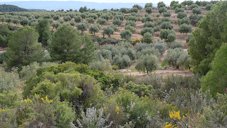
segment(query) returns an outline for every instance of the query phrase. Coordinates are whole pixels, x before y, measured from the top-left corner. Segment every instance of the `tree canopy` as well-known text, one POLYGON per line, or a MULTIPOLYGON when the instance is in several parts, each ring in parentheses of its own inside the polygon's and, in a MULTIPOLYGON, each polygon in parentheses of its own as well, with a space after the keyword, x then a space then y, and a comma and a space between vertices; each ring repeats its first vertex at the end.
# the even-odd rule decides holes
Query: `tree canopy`
POLYGON ((60 28, 54 33, 52 42, 50 48, 50 53, 53 60, 62 61, 62 62, 69 61, 75 62, 78 63, 87 63, 91 61, 94 50, 94 45, 90 38, 86 35, 80 35, 75 29, 70 26, 63 26, 60 28))
POLYGON ((32 62, 38 61, 38 62, 43 60, 44 52, 44 51, 40 43, 38 43, 38 34, 34 29, 29 27, 25 27, 25 28, 20 29, 12 35, 10 39, 9 40, 8 48, 6 54, 6 62, 8 67, 21 67, 21 66, 30 64, 32 62))
POLYGON ((50 31, 50 25, 48 20, 43 20, 39 21, 39 22, 36 27, 37 32, 38 30, 39 36, 38 40, 41 44, 42 43, 43 46, 47 46, 49 42, 51 34, 50 31))
POLYGON ((202 79, 201 85, 203 90, 205 91, 209 89, 212 95, 216 95, 216 93, 225 93, 227 90, 227 67, 227 44, 223 44, 219 50, 216 53, 211 65, 211 69, 202 79))
POLYGON ((214 57, 215 53, 220 47, 223 42, 227 42, 227 14, 227 2, 219 2, 213 9, 213 10, 206 15, 202 20, 198 26, 198 28, 192 33, 192 37, 190 41, 189 48, 189 52, 192 58, 192 60, 194 67, 194 71, 200 75, 204 75, 208 72, 210 68, 210 64, 214 57))

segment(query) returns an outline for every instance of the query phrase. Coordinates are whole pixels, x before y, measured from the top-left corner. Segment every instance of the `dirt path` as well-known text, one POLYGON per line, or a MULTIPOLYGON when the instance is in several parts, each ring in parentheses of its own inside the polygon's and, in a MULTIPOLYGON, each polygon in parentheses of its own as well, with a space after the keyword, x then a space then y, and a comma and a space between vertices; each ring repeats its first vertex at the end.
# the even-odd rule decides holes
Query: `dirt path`
MULTIPOLYGON (((181 70, 177 70, 168 69, 164 70, 157 70, 149 74, 150 75, 154 74, 152 75, 163 76, 177 75, 182 76, 189 77, 193 75, 193 73, 189 71, 181 70)), ((124 75, 136 77, 140 77, 147 76, 148 74, 141 72, 136 71, 132 71, 129 69, 123 69, 118 71, 124 74, 124 75)))

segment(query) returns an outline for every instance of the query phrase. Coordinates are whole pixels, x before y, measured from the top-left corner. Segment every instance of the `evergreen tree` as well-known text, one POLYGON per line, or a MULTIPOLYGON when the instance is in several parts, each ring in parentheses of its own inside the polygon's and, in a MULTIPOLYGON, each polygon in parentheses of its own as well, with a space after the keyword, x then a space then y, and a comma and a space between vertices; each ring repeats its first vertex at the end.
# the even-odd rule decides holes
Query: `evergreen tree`
POLYGON ((48 43, 50 39, 51 34, 50 31, 50 25, 48 20, 43 20, 39 21, 39 22, 36 27, 37 32, 38 30, 39 36, 38 40, 41 44, 42 43, 43 46, 46 46, 50 43, 48 43))
POLYGON ((70 61, 78 63, 86 63, 86 64, 90 62, 92 58, 94 50, 94 45, 90 38, 91 37, 89 37, 85 35, 81 35, 74 29, 70 26, 63 26, 57 30, 54 34, 52 42, 50 48, 50 53, 53 60, 55 60, 63 62, 70 61))
POLYGON ((216 53, 211 65, 211 70, 203 77, 201 82, 202 88, 205 91, 209 89, 212 95, 216 95, 218 93, 226 93, 227 89, 227 67, 227 44, 223 44, 219 50, 216 53))
POLYGON ((192 34, 192 38, 190 39, 189 48, 189 52, 192 58, 192 63, 194 67, 194 72, 195 72, 201 75, 205 75, 209 70, 210 68, 210 64, 214 57, 216 51, 219 49, 223 42, 227 42, 227 14, 227 2, 225 1, 217 3, 211 12, 209 12, 205 18, 203 18, 198 27, 192 34))
POLYGON ((14 33, 9 40, 8 48, 6 54, 6 62, 8 67, 19 67, 30 64, 31 63, 37 61, 39 62, 43 60, 44 55, 44 51, 41 45, 41 44, 38 43, 38 33, 33 29, 29 27, 24 27, 26 28, 20 29, 14 33))

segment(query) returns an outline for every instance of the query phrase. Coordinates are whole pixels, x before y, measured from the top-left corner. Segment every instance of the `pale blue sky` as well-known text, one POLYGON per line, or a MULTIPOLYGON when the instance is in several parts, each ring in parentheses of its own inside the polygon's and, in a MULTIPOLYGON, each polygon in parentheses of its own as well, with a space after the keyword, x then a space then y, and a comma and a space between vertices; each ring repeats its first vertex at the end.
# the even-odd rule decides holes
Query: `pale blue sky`
MULTIPOLYGON (((0 2, 4 2, 15 1, 77 1, 92 2, 99 2, 103 3, 101 2, 110 3, 114 3, 112 2, 117 3, 147 3, 149 2, 156 3, 160 1, 162 1, 166 3, 169 3, 173 0, 1 0, 0 2)), ((177 1, 181 2, 185 0, 177 0, 177 1)), ((204 1, 210 1, 208 0, 201 0, 204 1)))

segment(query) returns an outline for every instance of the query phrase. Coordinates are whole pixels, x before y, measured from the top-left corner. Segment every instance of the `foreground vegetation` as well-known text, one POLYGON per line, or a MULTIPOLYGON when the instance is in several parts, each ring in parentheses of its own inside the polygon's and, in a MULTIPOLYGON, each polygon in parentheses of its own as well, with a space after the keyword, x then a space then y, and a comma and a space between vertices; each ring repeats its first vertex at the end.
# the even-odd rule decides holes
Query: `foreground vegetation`
POLYGON ((0 46, 3 50, 0 54, 0 128, 12 128, 19 127, 24 128, 31 127, 52 128, 50 127, 65 128, 150 128, 178 128, 220 128, 227 127, 227 85, 227 72, 226 68, 227 60, 226 30, 227 16, 227 2, 197 2, 187 1, 180 3, 173 1, 169 7, 160 1, 157 8, 153 8, 151 3, 146 4, 144 8, 134 4, 132 9, 108 10, 96 11, 82 7, 77 13, 71 10, 58 12, 25 12, 5 13, 1 15, 0 36, 0 46), (192 70, 195 74, 188 76, 161 76, 151 73, 158 69, 171 69, 192 70), (148 74, 141 77, 122 75, 118 69, 127 69, 136 70, 148 74), (143 37, 131 39, 132 35, 138 33, 133 28, 142 22, 144 27, 139 33, 143 37), (174 25, 171 16, 174 10, 177 14, 178 19, 174 25), (120 29, 120 38, 110 36, 120 29), (175 34, 180 32, 183 36, 182 41, 175 34), (185 9, 193 13, 189 19, 185 9), (158 10, 159 16, 153 15, 154 10, 158 10), (138 15, 142 15, 143 19, 137 19, 138 15), (88 27, 85 21, 91 24, 88 31, 88 27), (101 36, 99 32, 100 28, 103 29, 101 36), (179 28, 173 26, 179 23, 179 28), (183 33, 189 33, 194 29, 191 35, 183 33), (189 53, 186 51, 189 45, 189 53), (121 26, 126 27, 123 31, 121 26), (104 25, 103 28, 97 24, 104 25), (205 9, 210 11, 205 13, 205 9))

